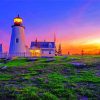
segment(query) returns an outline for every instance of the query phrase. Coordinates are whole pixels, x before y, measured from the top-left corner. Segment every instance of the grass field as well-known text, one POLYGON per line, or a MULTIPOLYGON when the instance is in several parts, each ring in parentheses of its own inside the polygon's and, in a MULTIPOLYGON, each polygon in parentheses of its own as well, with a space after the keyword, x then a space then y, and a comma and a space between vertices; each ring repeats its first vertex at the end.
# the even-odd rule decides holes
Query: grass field
POLYGON ((94 56, 72 56, 64 57, 66 56, 51 58, 39 58, 35 60, 34 60, 27 58, 18 58, 11 60, 0 59, 0 100, 100 100, 100 56, 96 56, 92 55, 94 56))

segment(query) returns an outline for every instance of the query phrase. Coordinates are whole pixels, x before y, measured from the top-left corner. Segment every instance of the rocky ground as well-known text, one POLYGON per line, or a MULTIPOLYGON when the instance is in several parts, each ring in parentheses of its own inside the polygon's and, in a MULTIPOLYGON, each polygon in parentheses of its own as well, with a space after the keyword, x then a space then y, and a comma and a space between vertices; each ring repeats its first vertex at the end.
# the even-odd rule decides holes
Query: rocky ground
POLYGON ((100 100, 100 56, 83 56, 85 57, 77 56, 72 56, 66 57, 65 55, 65 57, 45 58, 24 58, 4 59, 0 59, 0 100, 100 100))

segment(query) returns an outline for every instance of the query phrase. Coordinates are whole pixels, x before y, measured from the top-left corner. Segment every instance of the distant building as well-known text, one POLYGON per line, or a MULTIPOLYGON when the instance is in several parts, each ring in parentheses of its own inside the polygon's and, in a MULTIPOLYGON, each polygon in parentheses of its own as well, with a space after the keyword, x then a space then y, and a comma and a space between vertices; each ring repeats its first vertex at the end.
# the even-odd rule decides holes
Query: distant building
POLYGON ((32 56, 45 56, 43 57, 47 56, 50 57, 55 56, 55 42, 49 42, 43 41, 45 42, 40 42, 34 41, 36 42, 31 42, 30 49, 30 53, 31 51, 32 56))
POLYGON ((2 44, 0 44, 0 53, 2 53, 2 44))

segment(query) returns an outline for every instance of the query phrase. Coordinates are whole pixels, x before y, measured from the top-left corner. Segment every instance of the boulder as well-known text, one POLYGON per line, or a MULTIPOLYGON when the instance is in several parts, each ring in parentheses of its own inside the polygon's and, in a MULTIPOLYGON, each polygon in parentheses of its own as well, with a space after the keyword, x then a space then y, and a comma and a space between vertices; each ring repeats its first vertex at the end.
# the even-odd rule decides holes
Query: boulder
POLYGON ((28 58, 27 62, 28 61, 37 61, 39 59, 37 58, 28 58))
POLYGON ((85 64, 81 62, 72 62, 71 64, 78 68, 82 68, 86 67, 86 64, 85 64))
POLYGON ((55 58, 48 58, 46 61, 46 62, 50 62, 55 61, 55 58))
POLYGON ((4 66, 0 69, 5 70, 7 69, 7 66, 4 66))

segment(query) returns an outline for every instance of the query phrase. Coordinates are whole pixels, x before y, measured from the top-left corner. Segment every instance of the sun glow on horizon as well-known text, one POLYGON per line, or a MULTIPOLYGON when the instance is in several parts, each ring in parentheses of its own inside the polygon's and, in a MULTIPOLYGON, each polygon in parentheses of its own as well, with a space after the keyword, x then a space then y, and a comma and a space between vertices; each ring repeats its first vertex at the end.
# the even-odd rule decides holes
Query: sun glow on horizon
POLYGON ((88 41, 87 40, 86 44, 91 44, 100 45, 100 39, 96 39, 88 41))
POLYGON ((62 46, 63 50, 64 55, 65 54, 69 52, 72 54, 80 54, 83 49, 85 52, 85 53, 90 54, 97 54, 100 50, 100 41, 97 37, 97 39, 83 40, 79 40, 81 41, 77 40, 73 42, 73 40, 71 43, 71 41, 67 43, 65 41, 62 46))

